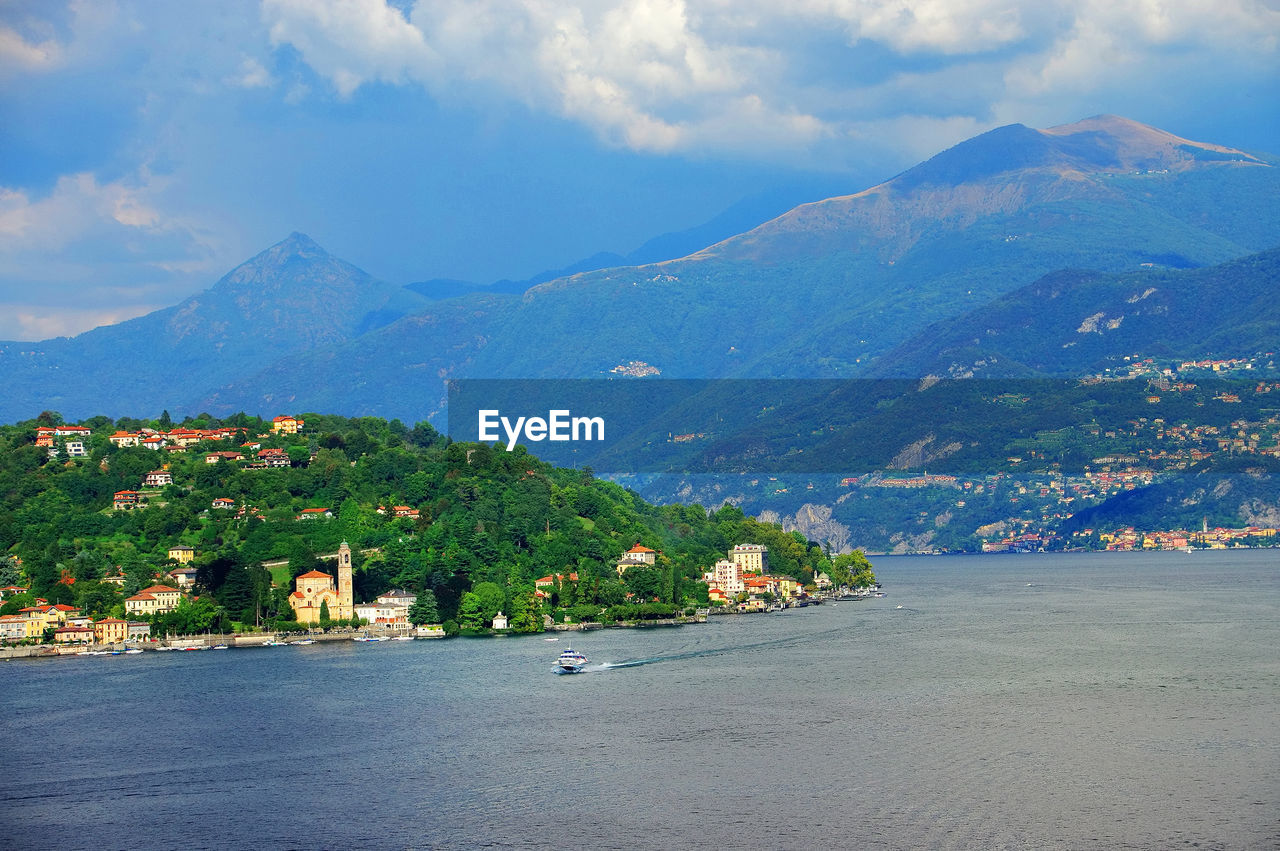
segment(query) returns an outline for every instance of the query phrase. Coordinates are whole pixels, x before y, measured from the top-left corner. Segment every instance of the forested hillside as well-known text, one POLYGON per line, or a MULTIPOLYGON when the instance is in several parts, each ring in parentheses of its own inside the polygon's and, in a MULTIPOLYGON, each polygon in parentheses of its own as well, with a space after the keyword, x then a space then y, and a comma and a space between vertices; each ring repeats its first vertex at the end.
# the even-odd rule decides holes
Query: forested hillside
POLYGON ((82 457, 70 457, 65 438, 49 448, 34 445, 37 427, 58 425, 60 417, 47 411, 40 419, 0 428, 0 586, 30 583, 30 595, 78 605, 97 617, 119 610, 123 598, 154 582, 158 571, 174 567, 169 548, 186 545, 195 551, 196 587, 211 626, 289 619, 286 597, 293 577, 325 565, 319 558, 347 540, 355 553, 355 599, 368 600, 393 587, 434 594, 441 621, 457 619, 469 594, 540 630, 543 610, 558 616, 578 605, 578 616, 617 606, 647 604, 676 609, 708 603, 702 574, 735 543, 767 545, 773 573, 809 583, 822 571, 839 581, 868 566, 859 554, 831 560, 814 544, 727 506, 711 514, 697 505, 652 506, 624 488, 594 478, 590 470, 556 469, 519 449, 510 453, 482 444, 452 443, 424 423, 410 429, 398 421, 307 414, 302 434, 274 434, 267 422, 240 414, 222 421, 203 416, 183 422, 188 429, 233 428, 234 437, 193 444, 182 451, 116 446, 108 439, 112 432, 170 428, 166 415, 157 421, 90 419, 82 457), (638 543, 661 553, 653 567, 632 567, 620 578, 614 566, 620 555, 638 543), (137 491, 138 507, 117 509, 112 497, 123 491, 137 491), (139 487, 149 472, 169 472, 171 485, 139 487), (535 579, 560 576, 541 600, 535 593, 535 579), (253 461, 273 449, 283 466, 268 467, 253 461), (123 588, 99 581, 123 571, 123 588), (263 562, 284 561, 272 571, 263 562))

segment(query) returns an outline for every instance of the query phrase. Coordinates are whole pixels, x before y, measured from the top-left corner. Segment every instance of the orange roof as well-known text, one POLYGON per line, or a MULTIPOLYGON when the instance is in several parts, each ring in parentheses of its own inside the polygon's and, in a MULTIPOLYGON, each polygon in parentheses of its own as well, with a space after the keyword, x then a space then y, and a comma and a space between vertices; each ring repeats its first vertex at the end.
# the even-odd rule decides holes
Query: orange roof
POLYGON ((139 593, 143 594, 158 593, 180 593, 177 588, 157 584, 141 590, 139 593))
POLYGON ((122 624, 127 624, 128 622, 123 620, 111 617, 102 619, 96 622, 95 625, 106 624, 110 623, 111 624, 119 623, 122 624))
POLYGON ((655 551, 642 545, 638 543, 627 551, 630 553, 655 552, 655 551))
POLYGON ((127 601, 154 601, 155 597, 150 594, 140 592, 140 593, 125 599, 127 601))
POLYGON ((316 570, 312 570, 297 577, 297 579, 311 579, 318 578, 330 579, 334 578, 330 575, 316 570))

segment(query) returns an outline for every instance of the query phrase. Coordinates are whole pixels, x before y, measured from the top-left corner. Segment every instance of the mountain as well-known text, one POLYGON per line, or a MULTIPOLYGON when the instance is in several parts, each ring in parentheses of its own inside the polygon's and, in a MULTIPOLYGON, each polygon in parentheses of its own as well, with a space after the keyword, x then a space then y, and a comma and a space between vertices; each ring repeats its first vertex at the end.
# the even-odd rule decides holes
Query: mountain
POLYGON ((802 194, 817 184, 804 184, 759 192, 739 201, 709 221, 690 229, 663 234, 653 238, 625 256, 610 252, 600 252, 562 268, 543 272, 521 281, 501 280, 487 285, 453 279, 434 279, 406 284, 406 288, 435 300, 450 298, 472 293, 497 294, 521 294, 539 284, 585 272, 590 272, 612 267, 640 265, 657 262, 694 253, 704 247, 750 229, 785 212, 812 195, 802 194))
MULTIPOLYGON (((9 420, 52 407, 73 415, 167 407, 193 412, 308 410, 376 414, 413 421, 437 414, 448 377, 597 377, 637 360, 664 377, 846 377, 871 375, 890 353, 935 323, 971 313, 1063 269, 1088 270, 1133 294, 1118 276, 1213 266, 1280 246, 1280 173, 1274 158, 1183 138, 1121 118, 1102 116, 1044 131, 1013 124, 972 138, 866 191, 800 205, 754 228, 678 258, 566 275, 517 293, 473 292, 434 301, 414 290, 376 282, 297 235, 252 260, 206 292, 174 308, 69 340, 0 346, 0 362, 13 386, 0 411, 9 420)), ((1189 341, 1199 333, 1194 322, 1183 329, 1189 341)))
POLYGON ((981 308, 934 324, 884 357, 870 373, 871 377, 908 377, 930 375, 958 378, 979 377, 1069 376, 1100 374, 1120 366, 1132 354, 1171 359, 1230 358, 1275 350, 1280 338, 1280 307, 1275 298, 1276 281, 1280 281, 1280 248, 1204 269, 1176 270, 1151 268, 1115 275, 1069 270, 1055 272, 1026 287, 996 299, 981 308))
POLYGON ((435 409, 443 390, 423 387, 424 376, 483 377, 595 377, 635 360, 650 364, 664 377, 847 377, 869 375, 886 355, 934 323, 969 313, 1064 268, 1090 270, 1104 276, 1212 266, 1280 245, 1280 172, 1272 158, 1178 137, 1125 119, 1103 116, 1044 131, 1014 125, 977 136, 865 192, 803 204, 766 223, 677 260, 574 274, 533 287, 520 296, 476 308, 439 302, 427 323, 409 317, 347 344, 338 355, 301 353, 259 375, 223 388, 208 403, 222 409, 261 409, 270 395, 307 408, 311 399, 342 402, 344 411, 366 411, 412 419, 435 409), (383 386, 412 388, 413 393, 388 400, 383 386), (339 374, 327 366, 335 360, 351 366, 339 374), (323 389, 303 377, 325 374, 323 389))
POLYGON ((0 402, 0 418, 11 422, 48 408, 72 416, 149 412, 165 408, 187 410, 201 395, 233 378, 258 372, 265 364, 299 351, 326 350, 367 333, 424 306, 425 299, 398 286, 377 280, 350 264, 332 256, 304 234, 295 233, 232 270, 209 289, 171 307, 111 326, 98 328, 74 337, 41 342, 0 344, 0 369, 6 374, 7 391, 0 402))

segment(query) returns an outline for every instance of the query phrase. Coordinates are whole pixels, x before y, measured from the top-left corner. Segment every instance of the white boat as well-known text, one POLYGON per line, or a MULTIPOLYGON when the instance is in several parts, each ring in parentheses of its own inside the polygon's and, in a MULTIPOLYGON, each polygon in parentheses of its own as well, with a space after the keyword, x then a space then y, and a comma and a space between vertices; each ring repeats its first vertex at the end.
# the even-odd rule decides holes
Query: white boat
POLYGON ((414 640, 414 636, 408 635, 401 636, 395 636, 392 640, 401 641, 410 641, 414 640))
POLYGON ((212 647, 213 650, 227 650, 229 645, 224 644, 220 644, 212 647))
POLYGON ((135 655, 140 654, 144 651, 138 648, 131 648, 124 651, 125 655, 135 655))
POLYGON ((316 642, 312 639, 305 639, 301 640, 297 640, 290 642, 291 645, 300 646, 310 645, 316 642))
POLYGON ((589 661, 585 655, 570 648, 566 648, 560 655, 556 662, 556 666, 553 671, 559 674, 573 674, 582 672, 584 668, 589 661))

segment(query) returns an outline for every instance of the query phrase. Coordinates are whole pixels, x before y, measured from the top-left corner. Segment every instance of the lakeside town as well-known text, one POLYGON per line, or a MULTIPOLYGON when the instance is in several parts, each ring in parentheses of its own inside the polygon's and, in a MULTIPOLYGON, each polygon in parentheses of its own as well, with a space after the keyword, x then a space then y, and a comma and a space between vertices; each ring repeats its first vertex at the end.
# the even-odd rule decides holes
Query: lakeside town
MULTIPOLYGON (((578 560, 578 568, 548 573, 523 586, 512 573, 504 585, 474 580, 458 590, 454 606, 436 597, 453 589, 439 585, 413 590, 390 581, 406 578, 405 561, 412 548, 439 532, 445 504, 420 487, 403 487, 377 500, 365 508, 350 498, 323 504, 313 473, 341 471, 333 462, 367 436, 362 432, 308 432, 303 418, 284 414, 269 421, 171 426, 163 421, 110 430, 83 424, 37 424, 27 438, 49 470, 89 496, 78 473, 118 482, 127 460, 135 478, 70 525, 81 534, 51 543, 49 552, 64 553, 55 564, 29 565, 13 551, 0 564, 7 585, 0 589, 0 643, 109 653, 141 648, 275 643, 282 634, 295 642, 350 637, 369 640, 569 629, 595 625, 704 621, 710 612, 761 612, 808 605, 839 591, 869 594, 875 579, 861 553, 837 558, 842 590, 827 571, 805 564, 802 576, 770 569, 768 545, 736 542, 717 560, 674 562, 659 549, 637 541, 612 561, 578 560), (265 534, 263 554, 283 546, 294 555, 226 565, 226 544, 240 540, 240 555, 255 551, 245 546, 265 534), (366 544, 355 550, 345 539, 332 551, 307 550, 306 542, 326 541, 351 531, 366 544), (41 587, 12 580, 39 574, 41 587), (377 568, 382 574, 379 587, 369 576, 377 568)), ((605 521, 597 509, 584 506, 574 525, 587 530, 605 521)), ((345 462, 349 470, 375 462, 379 449, 370 441, 361 460, 345 462)), ((785 536, 788 563, 797 567, 798 538, 785 536)), ((476 467, 478 448, 467 448, 459 461, 476 467)), ((542 473, 526 468, 516 481, 530 483, 542 473)), ((429 429, 420 436, 430 445, 440 445, 429 429)), ((520 456, 518 464, 532 465, 531 456, 520 456)))
MULTIPOLYGON (((429 427, 323 417, 317 428, 295 415, 215 421, 205 415, 174 426, 165 413, 158 421, 98 418, 70 425, 55 417, 9 434, 11 453, 30 445, 41 454, 21 462, 75 484, 60 491, 81 519, 48 539, 40 565, 27 566, 16 547, 0 557, 0 643, 76 646, 155 642, 192 632, 274 636, 284 632, 343 630, 398 637, 560 629, 583 623, 696 620, 711 612, 755 612, 802 604, 875 584, 860 550, 838 558, 795 530, 776 540, 790 567, 773 571, 766 543, 733 541, 716 559, 706 552, 669 559, 638 529, 612 561, 594 542, 585 561, 562 546, 557 569, 539 574, 518 558, 495 572, 459 548, 460 538, 491 529, 493 522, 471 512, 483 482, 460 487, 451 482, 487 448, 448 449, 429 427), (382 464, 417 446, 452 454, 449 468, 396 470, 382 464), (353 499, 353 484, 341 485, 344 469, 377 469, 377 497, 353 499), (442 538, 442 518, 460 505, 468 511, 452 543, 442 538), (472 561, 465 583, 440 572, 442 563, 465 556, 472 561), (234 570, 220 563, 229 544, 242 550, 234 570), (352 532, 361 538, 355 550, 343 538, 352 532), (24 583, 32 567, 44 578, 24 583), (101 494, 108 480, 125 485, 101 494)), ((980 476, 887 470, 840 479, 837 487, 849 496, 876 491, 925 494, 946 513, 980 501, 1010 505, 1010 515, 979 527, 980 551, 1018 553, 1058 549, 1183 550, 1275 546, 1276 524, 1149 529, 1129 525, 1085 526, 1065 535, 1056 527, 1078 510, 1216 456, 1280 458, 1280 414, 1234 419, 1224 426, 1142 415, 1121 426, 1077 425, 1037 440, 994 472, 980 476), (1060 448, 1081 435, 1110 449, 1069 474, 1051 464, 1053 439, 1060 448)), ((557 483, 527 455, 509 459, 509 487, 539 487, 556 504, 573 500, 564 533, 620 537, 622 525, 596 515, 599 497, 574 496, 576 471, 560 471, 557 483)), ((1190 377, 1142 359, 1128 366, 1123 380, 1149 380, 1148 405, 1196 388, 1190 377)), ((1214 374, 1249 371, 1250 361, 1182 364, 1214 374)), ((1280 391, 1280 383, 1263 380, 1251 388, 1256 396, 1280 391)), ((540 506, 544 536, 554 538, 551 516, 540 506)), ((667 507, 675 529, 693 517, 667 507)), ((1215 403, 1239 405, 1239 394, 1218 394, 1215 403)), ((773 528, 767 511, 751 529, 773 528)), ((526 531, 519 537, 525 548, 538 540, 526 531)), ((24 509, 23 523, 42 516, 24 509)))
MULTIPOLYGON (((0 616, 0 646, 24 645, 34 651, 26 655, 73 653, 138 652, 143 648, 155 650, 225 649, 229 646, 276 646, 330 640, 380 641, 446 637, 442 624, 420 622, 430 608, 418 608, 418 594, 395 588, 366 603, 355 603, 352 598, 352 551, 345 541, 334 555, 337 576, 314 569, 298 576, 289 598, 297 628, 291 640, 281 641, 279 631, 255 631, 234 635, 202 636, 155 634, 156 616, 174 612, 186 601, 197 601, 194 569, 180 566, 155 575, 157 583, 123 599, 126 615, 144 619, 92 618, 75 606, 36 598, 34 604, 0 616)), ((669 624, 706 622, 709 613, 759 613, 817 605, 829 599, 855 600, 884 595, 869 571, 860 576, 858 586, 836 588, 827 574, 818 574, 813 585, 805 587, 792 577, 770 574, 768 547, 757 544, 735 545, 703 575, 711 605, 662 620, 669 624)), ((535 580, 535 597, 548 606, 580 581, 577 573, 548 575, 535 580)), ((655 565, 659 552, 636 543, 614 565, 620 578, 630 569, 655 565)), ((556 622, 549 612, 543 614, 542 628, 556 631, 601 628, 606 624, 593 620, 556 622)), ((511 619, 500 610, 480 627, 490 635, 512 631, 511 619)), ((29 588, 13 585, 0 588, 0 606, 29 595, 29 588)), ((183 565, 194 557, 190 547, 171 550, 171 557, 183 565)), ((102 578, 101 583, 123 587, 128 577, 118 574, 102 578)), ((616 623, 612 626, 635 626, 635 622, 616 623)))

